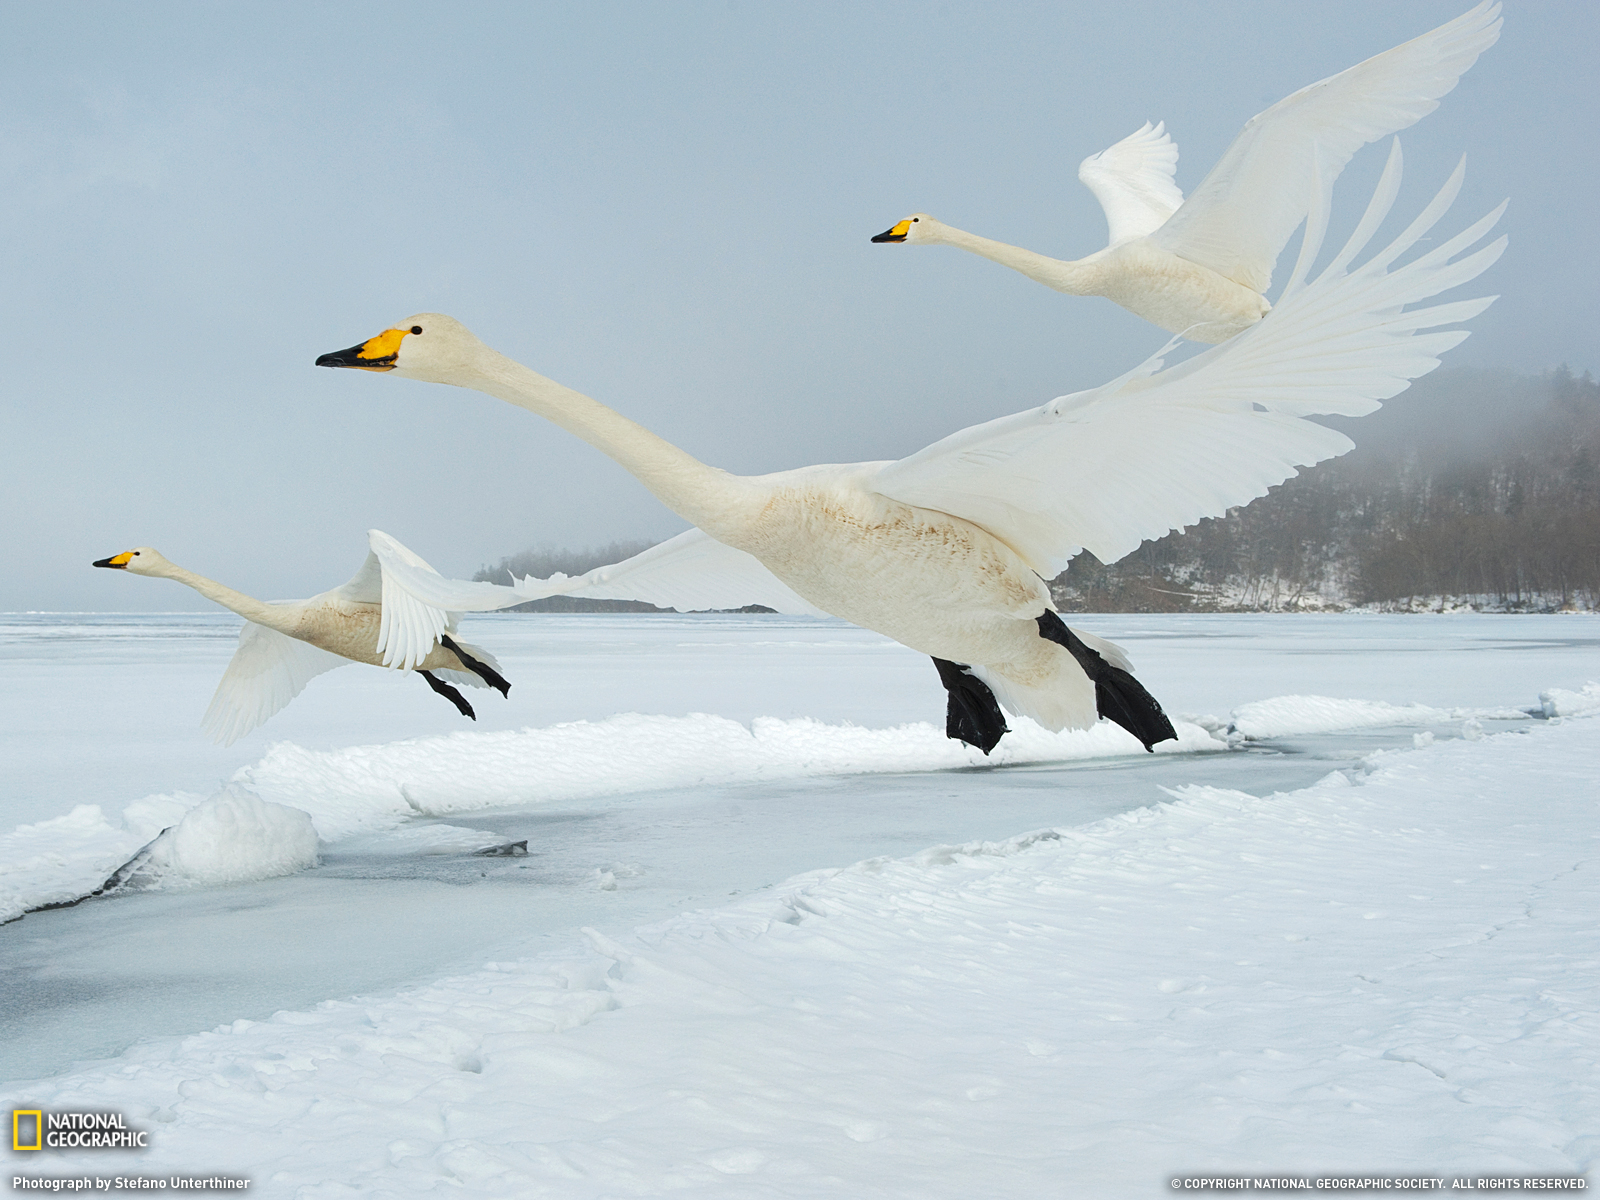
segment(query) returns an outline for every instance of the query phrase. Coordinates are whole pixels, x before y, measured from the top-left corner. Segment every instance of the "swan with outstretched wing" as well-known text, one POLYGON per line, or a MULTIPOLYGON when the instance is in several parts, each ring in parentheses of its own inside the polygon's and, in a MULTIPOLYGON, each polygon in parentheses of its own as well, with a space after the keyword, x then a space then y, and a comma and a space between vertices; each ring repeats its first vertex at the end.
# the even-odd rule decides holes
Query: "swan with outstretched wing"
POLYGON ((1501 24, 1499 0, 1488 0, 1439 28, 1298 91, 1250 119, 1217 164, 1186 200, 1174 182, 1179 150, 1161 124, 1149 125, 1081 163, 1078 176, 1100 201, 1108 224, 1107 247, 1081 260, 1060 260, 963 231, 923 213, 913 214, 871 241, 951 245, 996 261, 1063 293, 1104 296, 1163 328, 1200 342, 1219 343, 1260 320, 1272 307, 1265 298, 1278 256, 1311 207, 1315 187, 1329 187, 1358 149, 1426 117, 1498 36, 1501 24))
POLYGON ((374 530, 369 531, 369 554, 357 574, 343 586, 301 601, 261 601, 172 563, 151 547, 140 547, 94 562, 94 566, 178 581, 245 618, 239 644, 202 721, 202 729, 217 742, 228 746, 285 707, 315 676, 353 661, 419 673, 434 691, 450 700, 463 715, 476 719, 470 704, 450 682, 510 691, 495 659, 486 650, 454 639, 458 612, 434 606, 417 597, 429 578, 442 578, 423 560, 387 534, 374 530), (404 574, 412 590, 395 585, 396 571, 404 574))

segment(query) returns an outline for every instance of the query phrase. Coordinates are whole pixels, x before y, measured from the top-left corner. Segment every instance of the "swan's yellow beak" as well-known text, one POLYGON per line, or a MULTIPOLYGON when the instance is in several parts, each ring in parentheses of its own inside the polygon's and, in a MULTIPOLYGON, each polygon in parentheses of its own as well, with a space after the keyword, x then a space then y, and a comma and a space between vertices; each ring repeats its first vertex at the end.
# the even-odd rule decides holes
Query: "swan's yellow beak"
POLYGON ((91 566, 102 568, 125 569, 133 554, 132 550, 115 556, 93 562, 91 566))
POLYGON ((392 370, 396 366, 399 347, 408 330, 392 328, 360 344, 344 350, 321 355, 314 363, 318 366, 350 368, 381 372, 392 370))
POLYGON ((871 238, 872 243, 892 243, 905 241, 911 225, 911 219, 906 219, 898 223, 890 229, 871 238))

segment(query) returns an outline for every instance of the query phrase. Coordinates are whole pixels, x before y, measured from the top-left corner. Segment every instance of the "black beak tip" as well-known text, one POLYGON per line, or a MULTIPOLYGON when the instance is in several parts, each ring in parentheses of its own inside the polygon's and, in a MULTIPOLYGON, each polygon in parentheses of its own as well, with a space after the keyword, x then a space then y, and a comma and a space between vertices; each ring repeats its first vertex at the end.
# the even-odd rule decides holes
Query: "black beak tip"
POLYGON ((906 239, 904 234, 896 236, 891 227, 891 229, 874 236, 869 240, 873 243, 891 243, 902 242, 906 239))
POLYGON ((315 366, 322 367, 336 367, 342 364, 338 361, 341 357, 341 352, 332 352, 320 355, 315 361, 315 366))
POLYGON ((110 557, 104 559, 94 561, 91 566, 98 568, 123 569, 122 565, 113 563, 110 557))

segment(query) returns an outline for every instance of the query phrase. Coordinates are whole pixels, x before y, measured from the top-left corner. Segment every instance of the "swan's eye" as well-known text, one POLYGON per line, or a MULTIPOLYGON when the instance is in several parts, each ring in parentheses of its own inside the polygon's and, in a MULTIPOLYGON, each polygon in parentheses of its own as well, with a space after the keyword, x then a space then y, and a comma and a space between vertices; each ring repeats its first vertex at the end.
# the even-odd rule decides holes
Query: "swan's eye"
POLYGON ((920 222, 920 218, 913 218, 913 223, 918 223, 920 222))
POLYGON ((423 333, 423 330, 421 326, 411 326, 410 333, 414 335, 419 335, 423 333))

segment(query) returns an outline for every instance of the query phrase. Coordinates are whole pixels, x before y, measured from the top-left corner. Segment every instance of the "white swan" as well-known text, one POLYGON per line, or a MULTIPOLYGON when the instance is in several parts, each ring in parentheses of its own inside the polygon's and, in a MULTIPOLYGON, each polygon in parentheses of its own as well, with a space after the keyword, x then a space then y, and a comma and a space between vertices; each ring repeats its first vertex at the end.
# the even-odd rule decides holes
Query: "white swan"
POLYGON ((1360 146, 1405 128, 1430 113, 1500 33, 1499 3, 1485 0, 1470 12, 1424 35, 1296 92, 1251 119, 1187 202, 1173 181, 1179 151, 1161 124, 1149 125, 1080 164, 1079 177, 1102 204, 1110 233, 1107 247, 1080 260, 1061 260, 955 229, 924 213, 911 215, 871 241, 953 245, 997 262, 1065 294, 1104 296, 1164 329, 1201 342, 1218 343, 1259 321, 1271 308, 1265 297, 1277 257, 1312 203, 1314 172, 1328 187, 1360 146))
POLYGON ((1051 729, 1091 725, 1098 712, 1128 727, 1147 746, 1174 734, 1160 708, 1129 674, 1126 658, 1111 644, 1068 630, 1055 613, 1045 584, 1083 547, 1112 562, 1150 538, 1255 498, 1305 465, 1343 453, 1354 445, 1345 435, 1304 418, 1314 414, 1363 415, 1439 364, 1437 356, 1467 336, 1464 330, 1422 332, 1477 315, 1493 298, 1453 302, 1405 312, 1401 308, 1473 279, 1501 254, 1505 238, 1452 262, 1489 232, 1501 210, 1402 267, 1389 267, 1436 223, 1460 189, 1462 167, 1398 240, 1356 270, 1347 270, 1388 212, 1399 186, 1398 142, 1367 213, 1345 248, 1313 284, 1304 281, 1325 229, 1325 207, 1317 202, 1300 262, 1274 314, 1235 340, 1165 370, 1160 356, 1100 388, 967 429, 902 460, 812 467, 746 478, 711 468, 616 412, 493 351, 450 317, 425 313, 319 362, 474 388, 542 415, 610 455, 697 528, 630 561, 569 580, 525 581, 523 585, 454 584, 413 571, 397 571, 400 584, 426 603, 462 610, 493 608, 552 593, 624 596, 674 604, 761 602, 785 611, 822 611, 873 629, 935 659, 950 694, 947 730, 988 750, 1006 729, 994 701, 1051 729))
POLYGON ((464 716, 476 717, 463 695, 439 676, 472 686, 497 688, 504 696, 510 690, 495 659, 481 648, 453 639, 457 613, 429 606, 394 584, 393 571, 398 568, 421 578, 440 578, 426 562, 380 530, 369 531, 369 556, 350 582, 307 600, 263 602, 173 564, 152 548, 139 547, 91 564, 181 582, 246 619, 238 646, 201 723, 211 739, 228 746, 288 704, 314 676, 353 661, 419 672, 432 689, 450 700, 464 716))

